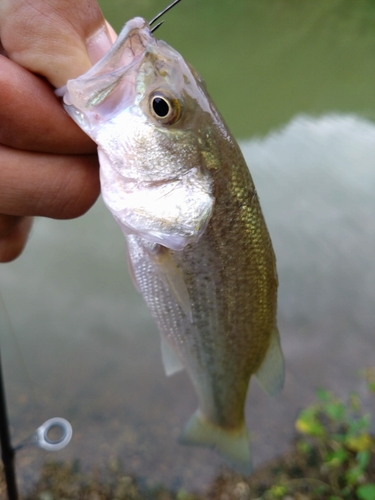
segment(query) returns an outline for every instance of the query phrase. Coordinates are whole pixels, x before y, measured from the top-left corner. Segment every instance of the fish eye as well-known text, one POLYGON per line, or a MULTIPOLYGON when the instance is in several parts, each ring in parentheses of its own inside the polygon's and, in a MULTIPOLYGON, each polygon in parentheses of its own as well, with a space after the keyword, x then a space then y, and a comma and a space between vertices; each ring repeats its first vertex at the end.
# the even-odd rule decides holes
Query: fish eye
POLYGON ((167 96, 163 93, 159 92, 154 92, 150 97, 149 102, 150 110, 153 116, 161 123, 165 124, 170 125, 177 122, 180 117, 181 111, 181 107, 179 101, 175 98, 167 96))
POLYGON ((155 113, 158 117, 163 118, 169 114, 170 108, 168 101, 161 97, 155 96, 152 101, 152 106, 155 113))

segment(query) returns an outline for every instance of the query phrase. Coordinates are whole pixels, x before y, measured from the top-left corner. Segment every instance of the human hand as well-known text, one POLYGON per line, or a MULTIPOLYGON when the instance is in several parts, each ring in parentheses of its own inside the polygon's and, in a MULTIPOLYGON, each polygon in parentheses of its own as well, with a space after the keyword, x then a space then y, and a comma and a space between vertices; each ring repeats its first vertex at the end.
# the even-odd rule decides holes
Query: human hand
POLYGON ((0 54, 0 262, 7 262, 17 257, 25 246, 31 225, 31 217, 35 215, 62 219, 76 217, 88 210, 95 201, 99 192, 98 167, 95 144, 78 128, 65 112, 54 94, 52 86, 57 87, 65 84, 67 80, 83 73, 107 51, 116 35, 106 23, 95 0, 28 0, 0 0, 0 39, 9 59, 0 54))

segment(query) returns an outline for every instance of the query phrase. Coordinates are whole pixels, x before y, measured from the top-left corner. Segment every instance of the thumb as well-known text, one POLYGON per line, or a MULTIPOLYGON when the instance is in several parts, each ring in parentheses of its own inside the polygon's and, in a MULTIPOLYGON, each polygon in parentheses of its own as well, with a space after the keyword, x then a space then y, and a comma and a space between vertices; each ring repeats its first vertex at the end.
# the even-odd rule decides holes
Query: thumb
POLYGON ((9 58, 27 69, 44 77, 55 87, 59 87, 65 84, 68 79, 75 78, 89 69, 111 46, 115 37, 114 31, 106 22, 98 5, 95 0, 17 0, 0 0, 0 32, 1 42, 9 58))

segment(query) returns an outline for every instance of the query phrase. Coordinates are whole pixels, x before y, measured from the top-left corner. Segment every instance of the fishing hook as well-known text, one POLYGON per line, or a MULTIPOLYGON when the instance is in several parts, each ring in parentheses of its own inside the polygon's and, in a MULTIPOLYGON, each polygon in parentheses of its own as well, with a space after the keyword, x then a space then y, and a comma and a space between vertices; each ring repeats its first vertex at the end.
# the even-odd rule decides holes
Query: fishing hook
POLYGON ((153 33, 163 24, 164 20, 160 22, 156 25, 150 30, 151 32, 152 33, 153 33))
MULTIPOLYGON (((173 2, 162 11, 153 18, 149 23, 150 27, 156 21, 163 15, 171 9, 178 3, 182 0, 174 0, 173 2)), ((157 28, 161 25, 163 21, 162 22, 155 26, 151 31, 152 32, 156 31, 157 28)))

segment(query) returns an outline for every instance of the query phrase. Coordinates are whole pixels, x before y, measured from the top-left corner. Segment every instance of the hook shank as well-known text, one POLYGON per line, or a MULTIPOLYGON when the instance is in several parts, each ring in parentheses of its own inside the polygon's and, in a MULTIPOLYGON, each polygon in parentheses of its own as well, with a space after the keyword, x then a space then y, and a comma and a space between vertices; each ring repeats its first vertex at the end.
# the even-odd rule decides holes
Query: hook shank
POLYGON ((153 18, 149 23, 150 26, 156 21, 163 15, 176 5, 176 4, 180 2, 182 0, 174 0, 173 2, 162 11, 153 18))

